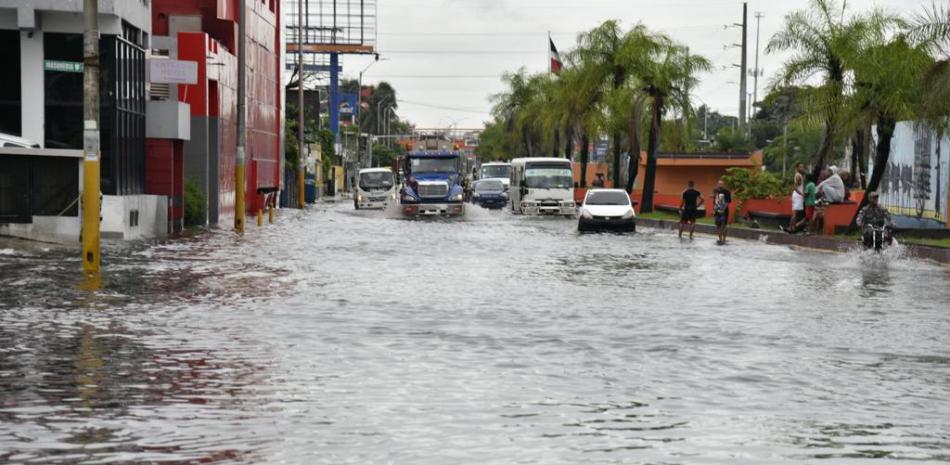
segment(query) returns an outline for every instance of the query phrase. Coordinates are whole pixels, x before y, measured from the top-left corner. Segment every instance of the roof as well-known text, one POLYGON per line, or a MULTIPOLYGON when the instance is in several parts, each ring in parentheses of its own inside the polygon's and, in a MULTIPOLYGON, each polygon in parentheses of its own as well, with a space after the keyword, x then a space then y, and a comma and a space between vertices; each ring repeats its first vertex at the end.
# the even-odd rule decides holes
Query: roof
POLYGON ((443 157, 441 158, 457 157, 461 156, 461 153, 457 151, 431 150, 420 150, 416 151, 410 151, 407 156, 416 158, 423 157, 431 157, 436 158, 443 157))
POLYGON ((571 160, 563 158, 543 157, 531 157, 529 158, 517 158, 512 160, 510 164, 522 164, 530 162, 547 162, 564 163, 562 162, 572 163, 571 160))

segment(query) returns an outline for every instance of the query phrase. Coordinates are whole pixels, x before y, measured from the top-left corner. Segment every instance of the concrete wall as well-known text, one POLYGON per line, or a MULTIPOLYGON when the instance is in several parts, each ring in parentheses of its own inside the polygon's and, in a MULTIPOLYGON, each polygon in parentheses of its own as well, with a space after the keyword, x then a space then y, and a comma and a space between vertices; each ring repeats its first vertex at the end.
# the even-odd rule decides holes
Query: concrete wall
POLYGON ((168 197, 152 195, 134 195, 132 196, 103 196, 101 233, 103 239, 119 239, 124 240, 166 237, 168 228, 168 197), (130 224, 131 212, 138 212, 138 221, 137 225, 130 224))
POLYGON ((0 224, 0 236, 6 236, 23 238, 37 241, 70 244, 79 244, 81 221, 81 217, 62 217, 34 216, 31 224, 0 224))

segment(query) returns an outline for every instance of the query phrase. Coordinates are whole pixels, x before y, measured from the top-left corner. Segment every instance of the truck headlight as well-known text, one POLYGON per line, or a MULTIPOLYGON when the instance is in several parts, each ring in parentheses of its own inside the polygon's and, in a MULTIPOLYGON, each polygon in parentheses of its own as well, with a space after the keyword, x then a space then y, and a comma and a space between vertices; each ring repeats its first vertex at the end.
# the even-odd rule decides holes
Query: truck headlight
POLYGON ((450 201, 454 202, 458 202, 463 201, 464 195, 463 197, 463 193, 458 193, 450 197, 450 201))

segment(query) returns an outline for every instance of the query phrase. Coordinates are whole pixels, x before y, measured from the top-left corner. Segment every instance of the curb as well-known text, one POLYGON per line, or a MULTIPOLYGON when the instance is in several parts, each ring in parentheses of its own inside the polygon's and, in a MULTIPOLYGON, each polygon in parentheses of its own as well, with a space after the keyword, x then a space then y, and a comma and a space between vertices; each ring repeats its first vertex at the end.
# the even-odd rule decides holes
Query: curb
MULTIPOLYGON (((748 240, 755 240, 775 245, 783 245, 836 252, 845 252, 858 248, 858 243, 853 240, 824 236, 809 236, 788 234, 780 231, 760 230, 730 227, 728 234, 729 238, 736 238, 748 240)), ((910 244, 904 245, 908 255, 917 258, 931 260, 944 265, 950 265, 950 249, 932 247, 910 244)), ((667 220, 661 220, 638 218, 637 224, 657 229, 677 231, 679 226, 679 222, 667 220)), ((705 234, 716 235, 717 231, 714 225, 696 224, 695 232, 705 234)))

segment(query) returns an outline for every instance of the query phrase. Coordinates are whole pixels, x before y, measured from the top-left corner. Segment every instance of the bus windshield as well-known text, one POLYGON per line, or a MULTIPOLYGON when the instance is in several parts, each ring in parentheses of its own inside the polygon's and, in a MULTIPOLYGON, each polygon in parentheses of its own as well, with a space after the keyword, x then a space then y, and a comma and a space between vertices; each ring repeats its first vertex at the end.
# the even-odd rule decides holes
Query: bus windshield
POLYGON ((411 173, 459 173, 459 158, 411 158, 411 173))
POLYGON ((481 170, 480 179, 500 178, 508 178, 510 173, 510 165, 491 165, 489 166, 483 166, 481 170))
POLYGON ((561 165, 529 165, 525 171, 525 187, 529 188, 544 189, 569 189, 573 187, 573 181, 572 170, 568 167, 561 165))

